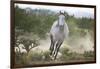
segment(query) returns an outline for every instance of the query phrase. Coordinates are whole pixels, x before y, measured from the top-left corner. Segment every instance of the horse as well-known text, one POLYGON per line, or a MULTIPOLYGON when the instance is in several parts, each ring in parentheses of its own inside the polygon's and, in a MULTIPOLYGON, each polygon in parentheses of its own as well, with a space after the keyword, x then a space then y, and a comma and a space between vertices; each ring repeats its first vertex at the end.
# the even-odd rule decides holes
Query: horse
POLYGON ((67 39, 69 31, 67 23, 65 21, 65 12, 61 12, 60 10, 60 13, 58 17, 58 21, 57 19, 53 24, 51 28, 50 33, 51 44, 49 49, 50 51, 50 56, 54 61, 56 59, 59 49, 63 42, 66 37, 67 39))

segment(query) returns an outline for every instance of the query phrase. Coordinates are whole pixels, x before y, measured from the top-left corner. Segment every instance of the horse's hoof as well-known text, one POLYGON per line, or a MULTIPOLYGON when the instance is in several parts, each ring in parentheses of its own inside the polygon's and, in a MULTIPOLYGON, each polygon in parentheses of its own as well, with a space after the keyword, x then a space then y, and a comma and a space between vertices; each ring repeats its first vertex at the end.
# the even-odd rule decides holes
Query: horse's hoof
POLYGON ((51 60, 54 60, 54 57, 50 55, 49 55, 51 60))

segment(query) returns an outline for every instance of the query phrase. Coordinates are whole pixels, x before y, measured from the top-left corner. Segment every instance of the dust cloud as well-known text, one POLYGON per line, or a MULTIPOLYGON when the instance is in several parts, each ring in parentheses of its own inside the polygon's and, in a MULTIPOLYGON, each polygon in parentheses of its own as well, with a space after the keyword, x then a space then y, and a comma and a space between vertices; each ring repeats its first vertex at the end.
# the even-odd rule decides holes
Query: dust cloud
MULTIPOLYGON (((69 36, 68 40, 65 40, 61 46, 60 50, 62 48, 67 48, 70 50, 68 51, 80 53, 84 53, 84 51, 93 51, 94 49, 94 40, 91 38, 93 38, 89 33, 83 37, 74 38, 70 38, 69 36), (71 39, 71 40, 70 41, 70 39, 71 39)), ((37 50, 35 51, 39 50, 44 51, 48 51, 50 46, 51 40, 50 42, 50 38, 48 35, 47 38, 42 40, 42 39, 38 42, 40 42, 40 45, 35 48, 31 49, 33 50, 37 50)))

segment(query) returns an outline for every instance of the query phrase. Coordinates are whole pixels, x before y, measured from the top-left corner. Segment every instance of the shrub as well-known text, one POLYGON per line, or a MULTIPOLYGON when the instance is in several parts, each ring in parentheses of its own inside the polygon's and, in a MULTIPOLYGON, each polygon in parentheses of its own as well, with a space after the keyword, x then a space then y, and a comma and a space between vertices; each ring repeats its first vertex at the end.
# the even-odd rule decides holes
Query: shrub
POLYGON ((94 59, 94 51, 85 51, 83 55, 86 60, 93 59, 94 59))

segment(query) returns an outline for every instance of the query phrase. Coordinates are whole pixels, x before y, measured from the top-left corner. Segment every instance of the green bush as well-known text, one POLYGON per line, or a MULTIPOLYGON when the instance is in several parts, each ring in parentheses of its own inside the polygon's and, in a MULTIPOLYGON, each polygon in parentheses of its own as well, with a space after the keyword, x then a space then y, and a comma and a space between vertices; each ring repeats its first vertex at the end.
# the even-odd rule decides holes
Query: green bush
MULTIPOLYGON (((38 40, 36 39, 41 39, 39 40, 46 38, 46 33, 48 33, 49 32, 52 25, 55 20, 57 20, 58 17, 55 12, 51 11, 52 10, 40 9, 31 9, 31 12, 33 12, 29 14, 25 13, 25 9, 19 8, 21 7, 16 6, 15 9, 15 35, 18 37, 22 35, 22 36, 29 37, 29 41, 31 39, 38 40), (38 15, 35 13, 39 12, 39 14, 38 15), (28 36, 25 36, 27 32, 28 36), (34 35, 30 35, 31 32, 34 35)), ((73 16, 69 15, 68 14, 66 11, 67 18, 65 18, 66 23, 68 24, 69 30, 69 43, 72 43, 72 41, 74 42, 76 41, 72 39, 77 39, 86 35, 88 31, 89 34, 95 34, 93 33, 89 33, 91 32, 89 31, 94 32, 94 19, 82 17, 83 18, 77 18, 73 16)), ((94 52, 90 51, 91 52, 84 52, 84 54, 80 54, 75 52, 70 52, 68 48, 64 48, 60 49, 60 51, 62 55, 59 59, 62 60, 72 60, 91 59, 94 57, 94 52)), ((16 62, 21 63, 28 63, 26 62, 25 61, 26 58, 26 60, 30 62, 41 61, 50 61, 49 52, 50 51, 43 51, 45 52, 41 51, 39 52, 35 51, 37 52, 32 52, 28 54, 25 59, 21 56, 20 59, 18 55, 17 57, 16 55, 16 62), (20 62, 18 61, 17 60, 20 60, 20 62)), ((27 44, 29 44, 25 42, 23 42, 27 44)), ((27 46, 29 45, 25 45, 27 46)))
POLYGON ((50 51, 46 51, 43 53, 43 57, 44 61, 50 61, 51 59, 49 55, 50 53, 50 51))
MULTIPOLYGON (((47 32, 49 32, 52 25, 55 20, 57 20, 58 15, 57 17, 56 14, 56 13, 50 10, 40 9, 36 10, 38 9, 32 9, 29 11, 33 12, 29 14, 25 13, 25 9, 21 9, 20 7, 16 6, 15 9, 15 28, 20 30, 24 30, 26 32, 32 32, 37 35, 39 36, 37 37, 44 38, 45 38, 47 32), (39 13, 38 15, 36 14, 38 11, 39 13)), ((84 32, 80 32, 82 31, 87 30, 92 30, 94 26, 94 19, 90 18, 84 18, 86 17, 81 18, 77 18, 73 16, 69 15, 68 14, 66 11, 67 18, 65 18, 65 20, 67 23, 70 31, 68 32, 70 32, 70 36, 77 36, 82 35, 79 33, 83 33, 84 35, 84 32), (79 31, 80 29, 82 30, 80 31, 79 31)))
POLYGON ((94 55, 95 57, 94 52, 95 51, 85 51, 83 55, 86 60, 89 60, 94 59, 94 55))
POLYGON ((41 61, 42 59, 43 54, 41 50, 41 52, 37 52, 34 51, 30 52, 28 54, 28 61, 34 62, 35 61, 41 61))

